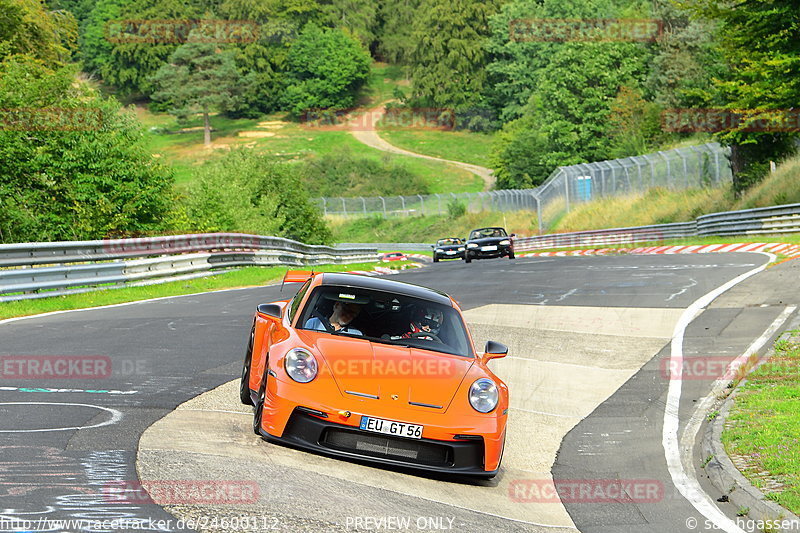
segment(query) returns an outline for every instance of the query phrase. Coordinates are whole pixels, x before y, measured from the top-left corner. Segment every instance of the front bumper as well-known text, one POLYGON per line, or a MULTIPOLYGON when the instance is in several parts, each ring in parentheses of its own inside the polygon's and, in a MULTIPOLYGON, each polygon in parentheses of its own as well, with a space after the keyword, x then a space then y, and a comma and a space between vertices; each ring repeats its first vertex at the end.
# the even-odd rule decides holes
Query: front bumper
POLYGON ((463 259, 465 255, 465 251, 456 251, 452 254, 448 254, 447 252, 443 252, 439 251, 440 252, 434 252, 434 256, 438 259, 442 260, 451 259, 463 259))
POLYGON ((411 468, 434 472, 486 477, 493 477, 498 470, 488 471, 484 469, 485 446, 483 437, 474 435, 453 441, 443 441, 431 439, 410 439, 363 431, 352 426, 344 425, 307 413, 300 407, 293 411, 281 437, 276 437, 261 429, 260 434, 268 440, 332 456, 401 467, 411 468))
POLYGON ((510 255, 513 251, 513 246, 498 246, 496 250, 482 250, 481 247, 475 248, 470 249, 467 251, 472 259, 476 259, 491 258, 502 257, 510 255))

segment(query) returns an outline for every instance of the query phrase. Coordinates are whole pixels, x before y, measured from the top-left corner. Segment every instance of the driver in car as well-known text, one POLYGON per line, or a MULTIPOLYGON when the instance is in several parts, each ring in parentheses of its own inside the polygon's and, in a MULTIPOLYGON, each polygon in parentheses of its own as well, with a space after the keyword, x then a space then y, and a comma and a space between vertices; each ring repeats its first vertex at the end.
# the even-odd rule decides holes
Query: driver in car
POLYGON ((400 338, 418 338, 426 340, 438 340, 438 334, 443 322, 443 314, 440 310, 429 307, 417 307, 412 313, 410 326, 410 330, 400 338))
MULTIPOLYGON (((359 335, 364 335, 361 331, 356 328, 350 327, 349 324, 357 317, 360 312, 361 308, 358 304, 336 301, 333 306, 333 311, 331 315, 327 320, 334 332, 338 332, 359 335)), ((322 320, 318 317, 314 316, 306 321, 305 325, 305 329, 313 329, 323 331, 328 331, 322 320)))

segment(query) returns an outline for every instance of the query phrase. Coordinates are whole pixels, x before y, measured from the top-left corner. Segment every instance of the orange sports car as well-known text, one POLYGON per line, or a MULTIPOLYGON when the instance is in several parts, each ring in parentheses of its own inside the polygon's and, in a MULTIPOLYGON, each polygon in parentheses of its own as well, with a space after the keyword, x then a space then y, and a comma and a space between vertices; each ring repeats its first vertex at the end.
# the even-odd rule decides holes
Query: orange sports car
POLYGON ((487 368, 487 361, 507 355, 507 347, 489 340, 483 354, 477 354, 457 303, 444 293, 407 283, 350 274, 289 271, 283 281, 304 283, 292 300, 258 305, 243 368, 240 395, 242 403, 254 405, 254 432, 266 439, 329 455, 391 465, 490 478, 498 473, 503 451, 509 402, 507 386, 487 368))

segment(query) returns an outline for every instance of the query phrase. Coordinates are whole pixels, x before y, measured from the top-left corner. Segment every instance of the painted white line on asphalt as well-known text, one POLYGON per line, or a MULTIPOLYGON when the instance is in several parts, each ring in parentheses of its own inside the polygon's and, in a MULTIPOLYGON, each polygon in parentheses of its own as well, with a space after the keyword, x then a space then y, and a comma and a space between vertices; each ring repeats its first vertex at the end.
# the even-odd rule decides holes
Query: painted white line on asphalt
POLYGON ((114 424, 120 421, 123 416, 121 412, 115 409, 108 408, 95 405, 74 403, 37 402, 1 402, 0 405, 45 405, 50 406, 54 405, 61 406, 86 407, 92 408, 108 412, 112 415, 110 419, 104 422, 88 426, 80 426, 56 428, 30 429, 0 430, 0 433, 26 433, 43 432, 58 431, 79 430, 96 428, 114 424))
POLYGON ((675 327, 671 343, 670 368, 680 369, 681 374, 670 380, 665 408, 662 437, 662 443, 668 468, 674 485, 679 491, 698 511, 715 524, 715 528, 731 533, 745 533, 735 522, 722 513, 709 496, 704 493, 692 469, 684 467, 678 436, 679 424, 679 412, 682 387, 683 355, 683 342, 686 329, 693 319, 715 299, 739 283, 766 269, 767 265, 776 259, 774 255, 761 252, 770 258, 765 264, 749 271, 729 281, 698 299, 684 311, 675 327))

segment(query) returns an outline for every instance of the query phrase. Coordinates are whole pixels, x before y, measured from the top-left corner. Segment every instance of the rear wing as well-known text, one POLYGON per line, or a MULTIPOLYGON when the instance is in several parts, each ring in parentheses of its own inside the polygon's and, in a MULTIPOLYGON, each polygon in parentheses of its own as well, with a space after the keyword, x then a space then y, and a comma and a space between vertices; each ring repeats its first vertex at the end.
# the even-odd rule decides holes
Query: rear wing
POLYGON ((283 279, 283 283, 303 283, 312 278, 317 273, 313 271, 290 270, 286 272, 286 273, 283 279))

